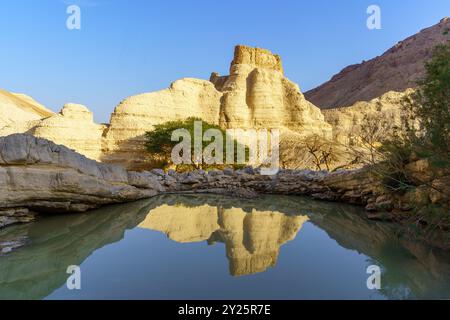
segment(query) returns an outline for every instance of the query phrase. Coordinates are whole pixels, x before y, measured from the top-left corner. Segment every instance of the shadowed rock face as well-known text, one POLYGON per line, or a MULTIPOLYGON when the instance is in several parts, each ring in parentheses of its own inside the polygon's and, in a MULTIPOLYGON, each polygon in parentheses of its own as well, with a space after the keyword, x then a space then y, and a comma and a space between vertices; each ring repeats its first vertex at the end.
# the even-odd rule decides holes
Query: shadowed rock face
POLYGON ((402 92, 409 88, 417 87, 417 82, 424 74, 424 64, 431 56, 434 47, 439 44, 450 40, 450 34, 444 35, 444 31, 450 27, 450 18, 444 18, 436 25, 422 30, 418 33, 400 42, 380 56, 365 62, 346 67, 329 81, 305 93, 306 98, 317 106, 323 109, 352 106, 356 101, 368 101, 381 96, 389 91, 402 92))
POLYGON ((20 247, 0 258, 0 298, 43 298, 64 284, 67 278, 66 269, 68 265, 79 265, 97 249, 122 239, 126 230, 138 226, 161 231, 177 241, 207 241, 210 245, 217 241, 224 241, 232 275, 241 275, 262 271, 275 265, 280 246, 297 236, 306 220, 318 226, 343 247, 365 254, 377 264, 384 267, 382 292, 389 298, 428 297, 442 297, 450 294, 446 285, 450 280, 450 260, 448 255, 441 251, 397 237, 395 229, 390 224, 368 221, 362 217, 357 207, 319 202, 300 197, 274 196, 265 196, 256 200, 246 200, 210 195, 175 196, 167 195, 123 205, 118 205, 96 210, 86 214, 47 217, 34 223, 12 227, 0 231, 0 244, 15 241, 20 247), (166 224, 161 217, 171 212, 173 216, 167 217, 166 224), (409 293, 404 294, 405 287, 409 293))

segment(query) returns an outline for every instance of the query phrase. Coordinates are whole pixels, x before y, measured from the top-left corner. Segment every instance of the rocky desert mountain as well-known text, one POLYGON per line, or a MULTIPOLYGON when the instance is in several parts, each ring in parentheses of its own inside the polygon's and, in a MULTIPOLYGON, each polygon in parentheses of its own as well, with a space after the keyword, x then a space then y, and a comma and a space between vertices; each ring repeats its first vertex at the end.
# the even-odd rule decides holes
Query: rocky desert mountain
POLYGON ((390 91, 402 92, 409 88, 417 87, 417 82, 424 74, 424 64, 431 56, 434 47, 439 44, 450 40, 450 33, 444 34, 446 30, 450 28, 450 19, 445 17, 439 23, 401 41, 381 55, 368 61, 346 67, 342 71, 320 86, 305 93, 306 99, 322 109, 351 106, 358 101, 368 101, 377 98, 390 91))
POLYGON ((12 93, 0 89, 0 129, 7 125, 12 125, 28 121, 37 120, 53 115, 54 113, 27 95, 12 93))

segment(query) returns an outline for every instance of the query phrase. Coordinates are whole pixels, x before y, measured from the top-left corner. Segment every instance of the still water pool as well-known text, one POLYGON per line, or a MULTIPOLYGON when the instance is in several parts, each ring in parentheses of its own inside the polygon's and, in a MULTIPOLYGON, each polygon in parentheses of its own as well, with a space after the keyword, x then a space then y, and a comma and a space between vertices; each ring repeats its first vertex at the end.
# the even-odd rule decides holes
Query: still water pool
POLYGON ((302 197, 266 196, 253 200, 247 200, 209 195, 173 195, 108 207, 82 214, 46 216, 31 224, 14 226, 0 231, 0 243, 25 242, 22 246, 0 257, 0 299, 409 299, 450 298, 450 254, 420 243, 398 238, 394 227, 386 223, 365 220, 361 208, 351 206, 321 202, 302 197), (70 275, 66 272, 69 265, 80 266, 81 290, 68 290, 66 283, 70 275), (367 288, 367 268, 372 265, 379 266, 381 271, 381 289, 367 288))

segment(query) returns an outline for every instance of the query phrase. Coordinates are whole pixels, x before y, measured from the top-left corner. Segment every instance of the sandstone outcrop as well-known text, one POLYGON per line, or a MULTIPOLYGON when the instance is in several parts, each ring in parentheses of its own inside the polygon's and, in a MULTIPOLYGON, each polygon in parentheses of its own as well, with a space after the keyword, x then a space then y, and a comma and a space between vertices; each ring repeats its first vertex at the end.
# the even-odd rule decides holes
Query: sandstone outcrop
POLYGON ((169 121, 185 119, 191 117, 199 117, 208 122, 217 124, 219 120, 220 94, 210 81, 188 78, 176 81, 167 89, 157 92, 143 94, 127 98, 117 106, 111 116, 110 126, 104 131, 104 152, 100 160, 106 162, 122 164, 129 168, 139 169, 146 166, 150 161, 144 146, 144 133, 153 129, 154 125, 169 121))
POLYGON ((5 136, 16 133, 25 133, 50 140, 57 144, 61 144, 82 154, 91 159, 99 160, 102 153, 103 133, 107 127, 106 125, 101 125, 94 123, 93 114, 84 105, 69 103, 64 105, 60 112, 41 119, 9 124, 0 129, 0 136, 5 136))
POLYGON ((267 50, 242 46, 236 46, 233 61, 230 67, 230 76, 220 76, 216 73, 212 74, 210 80, 223 95, 221 105, 220 124, 226 128, 277 128, 290 130, 301 135, 312 134, 316 133, 322 136, 330 135, 331 130, 327 123, 323 121, 323 117, 319 109, 306 100, 297 85, 284 77, 280 57, 267 50))
POLYGON ((450 28, 450 18, 444 18, 438 24, 422 30, 418 33, 400 42, 380 56, 365 62, 346 67, 329 81, 305 93, 306 98, 317 106, 323 109, 351 106, 358 101, 369 101, 381 96, 389 91, 402 92, 409 88, 417 87, 417 81, 424 76, 424 63, 430 58, 435 46, 450 40, 450 33, 444 34, 446 30, 450 28))
POLYGON ((37 120, 53 115, 54 113, 30 97, 23 94, 17 94, 8 92, 0 89, 0 131, 4 126, 13 125, 17 126, 17 130, 21 130, 25 122, 37 120))
POLYGON ((61 144, 82 154, 91 159, 98 160, 102 153, 102 135, 107 126, 94 123, 93 114, 85 106, 71 103, 63 106, 59 113, 42 120, 28 132, 35 136, 51 140, 57 144, 61 144))
POLYGON ((331 137, 331 126, 325 122, 319 109, 305 99, 298 86, 284 77, 280 57, 267 50, 242 46, 236 46, 233 60, 230 67, 230 75, 223 76, 213 73, 209 81, 188 78, 176 81, 167 89, 157 92, 142 94, 125 99, 116 108, 111 116, 111 122, 105 133, 105 148, 101 161, 125 164, 129 168, 144 168, 148 161, 144 147, 144 134, 155 125, 168 121, 185 119, 189 117, 199 117, 203 120, 226 128, 257 129, 261 128, 266 129, 276 128, 281 129, 284 135, 300 137, 310 134, 331 137))

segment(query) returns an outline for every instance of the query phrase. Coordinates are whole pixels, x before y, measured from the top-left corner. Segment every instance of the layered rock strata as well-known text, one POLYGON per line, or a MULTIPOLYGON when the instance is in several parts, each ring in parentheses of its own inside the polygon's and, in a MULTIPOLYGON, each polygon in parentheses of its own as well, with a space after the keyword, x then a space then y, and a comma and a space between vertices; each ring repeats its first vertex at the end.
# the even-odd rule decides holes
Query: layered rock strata
POLYGON ((298 138, 311 134, 316 134, 326 137, 331 137, 331 126, 325 122, 320 110, 305 99, 298 86, 284 77, 280 57, 267 50, 242 46, 236 46, 233 60, 230 67, 230 76, 220 76, 216 73, 212 74, 209 81, 188 78, 176 81, 167 89, 157 92, 143 94, 127 98, 118 105, 111 116, 111 122, 105 133, 105 145, 102 161, 125 164, 129 168, 140 169, 149 163, 144 146, 144 134, 158 124, 168 121, 185 119, 189 117, 198 117, 205 121, 220 125, 224 128, 255 129, 281 129, 284 136, 289 135, 298 138))
POLYGON ((16 126, 18 131, 23 127, 24 123, 34 120, 38 120, 53 115, 54 113, 27 95, 11 93, 0 89, 0 129, 6 126, 16 126))

